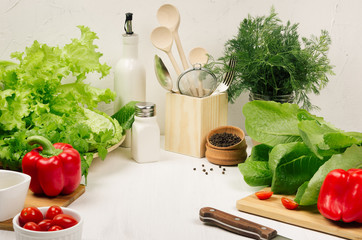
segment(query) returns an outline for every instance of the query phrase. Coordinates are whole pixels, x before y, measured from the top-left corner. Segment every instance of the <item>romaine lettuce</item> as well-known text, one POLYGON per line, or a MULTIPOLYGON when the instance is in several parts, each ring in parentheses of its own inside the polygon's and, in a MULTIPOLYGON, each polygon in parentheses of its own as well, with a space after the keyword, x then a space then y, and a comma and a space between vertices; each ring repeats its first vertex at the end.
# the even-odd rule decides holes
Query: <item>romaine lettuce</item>
POLYGON ((273 174, 271 188, 273 192, 278 193, 288 194, 292 194, 296 193, 299 186, 310 179, 315 173, 318 169, 327 159, 320 159, 302 142, 294 142, 292 143, 280 144, 274 147, 269 156, 269 167, 273 174))
POLYGON ((243 107, 243 113, 246 118, 245 125, 246 131, 251 138, 259 142, 272 146, 282 143, 302 141, 299 133, 297 113, 304 110, 299 109, 298 105, 294 104, 282 104, 270 101, 266 105, 264 101, 257 100, 246 103, 243 107))
POLYGON ((270 185, 272 180, 272 172, 270 171, 268 161, 269 157, 269 153, 271 150, 273 148, 265 144, 260 144, 255 146, 252 150, 251 155, 247 158, 245 162, 238 165, 240 172, 243 174, 244 180, 247 184, 251 186, 255 186, 270 185))
POLYGON ((323 182, 327 174, 331 171, 335 169, 342 169, 347 170, 353 168, 362 168, 362 146, 353 145, 347 149, 344 153, 338 154, 333 155, 328 161, 323 164, 310 180, 304 183, 298 190, 295 200, 297 202, 301 205, 313 205, 317 203, 319 192, 323 182))
POLYGON ((315 204, 318 196, 319 189, 327 173, 332 170, 338 168, 346 169, 351 168, 362 168, 362 133, 354 132, 345 132, 335 127, 320 117, 311 114, 305 110, 299 108, 297 105, 288 103, 282 104, 270 101, 253 101, 244 105, 243 112, 246 118, 246 130, 248 135, 253 139, 259 142, 272 146, 271 152, 261 158, 257 158, 253 150, 259 148, 258 145, 253 147, 252 153, 245 163, 239 164, 239 168, 244 177, 245 181, 252 186, 263 185, 267 184, 272 186, 272 190, 277 193, 288 194, 294 194, 297 190, 297 195, 296 199, 300 205, 306 205, 315 204), (257 159, 262 161, 255 161, 257 159))

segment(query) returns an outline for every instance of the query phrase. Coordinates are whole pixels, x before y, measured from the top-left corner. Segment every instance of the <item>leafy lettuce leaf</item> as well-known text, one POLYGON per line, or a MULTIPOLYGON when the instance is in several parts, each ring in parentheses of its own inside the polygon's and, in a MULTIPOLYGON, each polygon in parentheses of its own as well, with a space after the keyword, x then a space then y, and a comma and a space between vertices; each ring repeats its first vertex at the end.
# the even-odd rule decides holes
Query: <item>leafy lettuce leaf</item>
POLYGON ((109 73, 110 67, 104 63, 100 63, 101 53, 96 51, 98 47, 93 42, 99 37, 87 27, 79 25, 80 37, 72 39, 69 43, 62 47, 58 46, 50 46, 36 41, 22 52, 15 52, 10 55, 19 62, 0 61, 0 161, 7 167, 14 169, 20 169, 22 156, 33 147, 26 145, 26 138, 35 135, 40 135, 46 137, 52 142, 64 142, 69 143, 79 151, 81 155, 87 157, 82 159, 82 168, 85 175, 91 162, 90 157, 93 153, 88 152, 97 151, 103 160, 107 153, 106 148, 119 142, 122 137, 122 128, 119 123, 100 111, 95 110, 100 102, 108 103, 114 100, 116 94, 108 89, 99 89, 83 82, 88 73, 99 73, 101 78, 109 73), (63 79, 70 80, 74 79, 72 83, 62 84, 63 79), (98 129, 94 128, 100 122, 109 122, 105 124, 100 124, 98 129))
POLYGON ((330 148, 337 149, 341 149, 352 146, 353 144, 361 146, 362 144, 362 133, 356 132, 331 132, 333 133, 328 133, 324 134, 323 139, 324 137, 324 141, 330 148))
MULTIPOLYGON (((252 139, 272 146, 272 150, 265 156, 258 158, 252 154, 244 164, 240 164, 239 168, 244 177, 245 181, 252 186, 271 184, 273 191, 277 193, 290 194, 297 192, 297 199, 301 205, 308 205, 316 203, 320 186, 326 174, 330 171, 336 168, 341 168, 346 169, 354 167, 362 167, 362 153, 360 149, 362 144, 362 133, 352 132, 345 132, 335 127, 331 124, 327 122, 321 117, 316 116, 298 107, 297 105, 288 103, 282 104, 269 101, 253 101, 244 105, 243 112, 246 118, 246 132, 252 139), (261 161, 254 161, 259 158, 261 161)), ((255 145, 253 149, 258 148, 255 145)))
POLYGON ((239 170, 242 174, 246 183, 251 186, 264 186, 262 185, 270 186, 272 179, 272 172, 270 171, 268 161, 269 157, 269 153, 271 150, 273 148, 265 144, 260 144, 253 147, 251 154, 244 163, 240 163, 238 166, 239 170))
POLYGON ((294 142, 292 143, 280 144, 274 147, 269 156, 269 167, 273 174, 271 188, 273 192, 278 193, 288 194, 292 194, 296 193, 299 186, 310 179, 315 173, 318 169, 327 159, 320 159, 312 153, 308 147, 302 142, 294 142))
POLYGON ((246 118, 245 123, 246 132, 251 138, 259 142, 272 146, 282 143, 302 141, 300 134, 299 134, 297 113, 304 110, 299 109, 298 105, 294 104, 282 104, 270 101, 269 102, 257 100, 246 103, 243 108, 243 113, 246 118))
POLYGON ((295 200, 298 204, 303 205, 313 205, 317 203, 320 189, 327 174, 331 171, 335 169, 342 169, 347 170, 353 168, 362 168, 362 147, 354 145, 347 149, 344 153, 338 154, 333 155, 329 160, 322 165, 309 181, 305 182, 298 190, 295 200))

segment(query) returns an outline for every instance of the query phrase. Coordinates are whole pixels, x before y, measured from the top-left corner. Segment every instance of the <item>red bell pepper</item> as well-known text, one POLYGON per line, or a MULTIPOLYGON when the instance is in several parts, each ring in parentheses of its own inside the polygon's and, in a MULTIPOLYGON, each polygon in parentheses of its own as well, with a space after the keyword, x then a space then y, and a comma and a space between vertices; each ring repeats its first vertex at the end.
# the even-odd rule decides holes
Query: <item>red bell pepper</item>
POLYGON ((31 176, 30 190, 37 194, 44 194, 48 196, 56 196, 60 194, 71 194, 79 186, 81 178, 81 164, 80 155, 77 150, 73 148, 70 144, 60 143, 51 144, 49 140, 40 136, 32 136, 27 139, 27 142, 32 145, 35 144, 39 144, 40 146, 27 153, 22 160, 22 168, 23 172, 31 176))
POLYGON ((339 168, 328 173, 321 187, 317 204, 318 209, 323 216, 329 219, 336 221, 341 220, 345 222, 352 222, 354 221, 362 223, 362 205, 361 201, 362 191, 362 169, 351 169, 347 171, 339 168))

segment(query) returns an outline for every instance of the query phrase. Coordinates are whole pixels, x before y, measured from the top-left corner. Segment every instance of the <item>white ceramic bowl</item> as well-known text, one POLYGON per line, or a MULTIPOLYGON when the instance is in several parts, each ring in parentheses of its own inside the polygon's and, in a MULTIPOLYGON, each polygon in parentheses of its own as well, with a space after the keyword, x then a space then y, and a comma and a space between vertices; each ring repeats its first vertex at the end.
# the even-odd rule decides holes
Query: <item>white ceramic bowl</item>
POLYGON ((0 170, 0 222, 7 220, 12 218, 23 209, 30 182, 30 176, 26 174, 19 172, 7 170, 0 170))
MULTIPOLYGON (((81 240, 83 223, 83 220, 78 212, 72 209, 62 207, 63 212, 74 217, 78 222, 75 226, 65 229, 57 231, 46 232, 44 231, 35 231, 29 230, 22 228, 19 224, 19 218, 20 212, 13 218, 13 227, 15 232, 16 240, 81 240)), ((39 207, 39 211, 40 209, 44 216, 49 207, 39 207)))

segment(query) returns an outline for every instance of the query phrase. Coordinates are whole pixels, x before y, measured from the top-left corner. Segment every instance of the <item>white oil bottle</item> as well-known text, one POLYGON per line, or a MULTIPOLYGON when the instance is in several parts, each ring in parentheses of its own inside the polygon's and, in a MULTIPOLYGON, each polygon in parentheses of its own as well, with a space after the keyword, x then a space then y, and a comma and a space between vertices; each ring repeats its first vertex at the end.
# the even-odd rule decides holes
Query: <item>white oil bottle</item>
MULTIPOLYGON (((114 104, 114 112, 116 112, 122 107, 126 104, 131 101, 137 101, 144 102, 146 93, 146 76, 145 69, 143 65, 138 58, 138 34, 133 33, 132 26, 132 13, 126 13, 126 18, 124 26, 126 33, 122 35, 122 52, 121 57, 115 67, 114 78, 114 90, 116 93, 116 98, 114 104)), ((122 144, 123 147, 131 147, 131 134, 129 129, 126 133, 126 138, 122 144)))
POLYGON ((160 130, 157 122, 155 104, 148 102, 140 102, 135 105, 135 113, 134 122, 132 126, 132 143, 131 150, 133 159, 139 163, 143 163, 152 162, 158 161, 160 157, 160 130))

